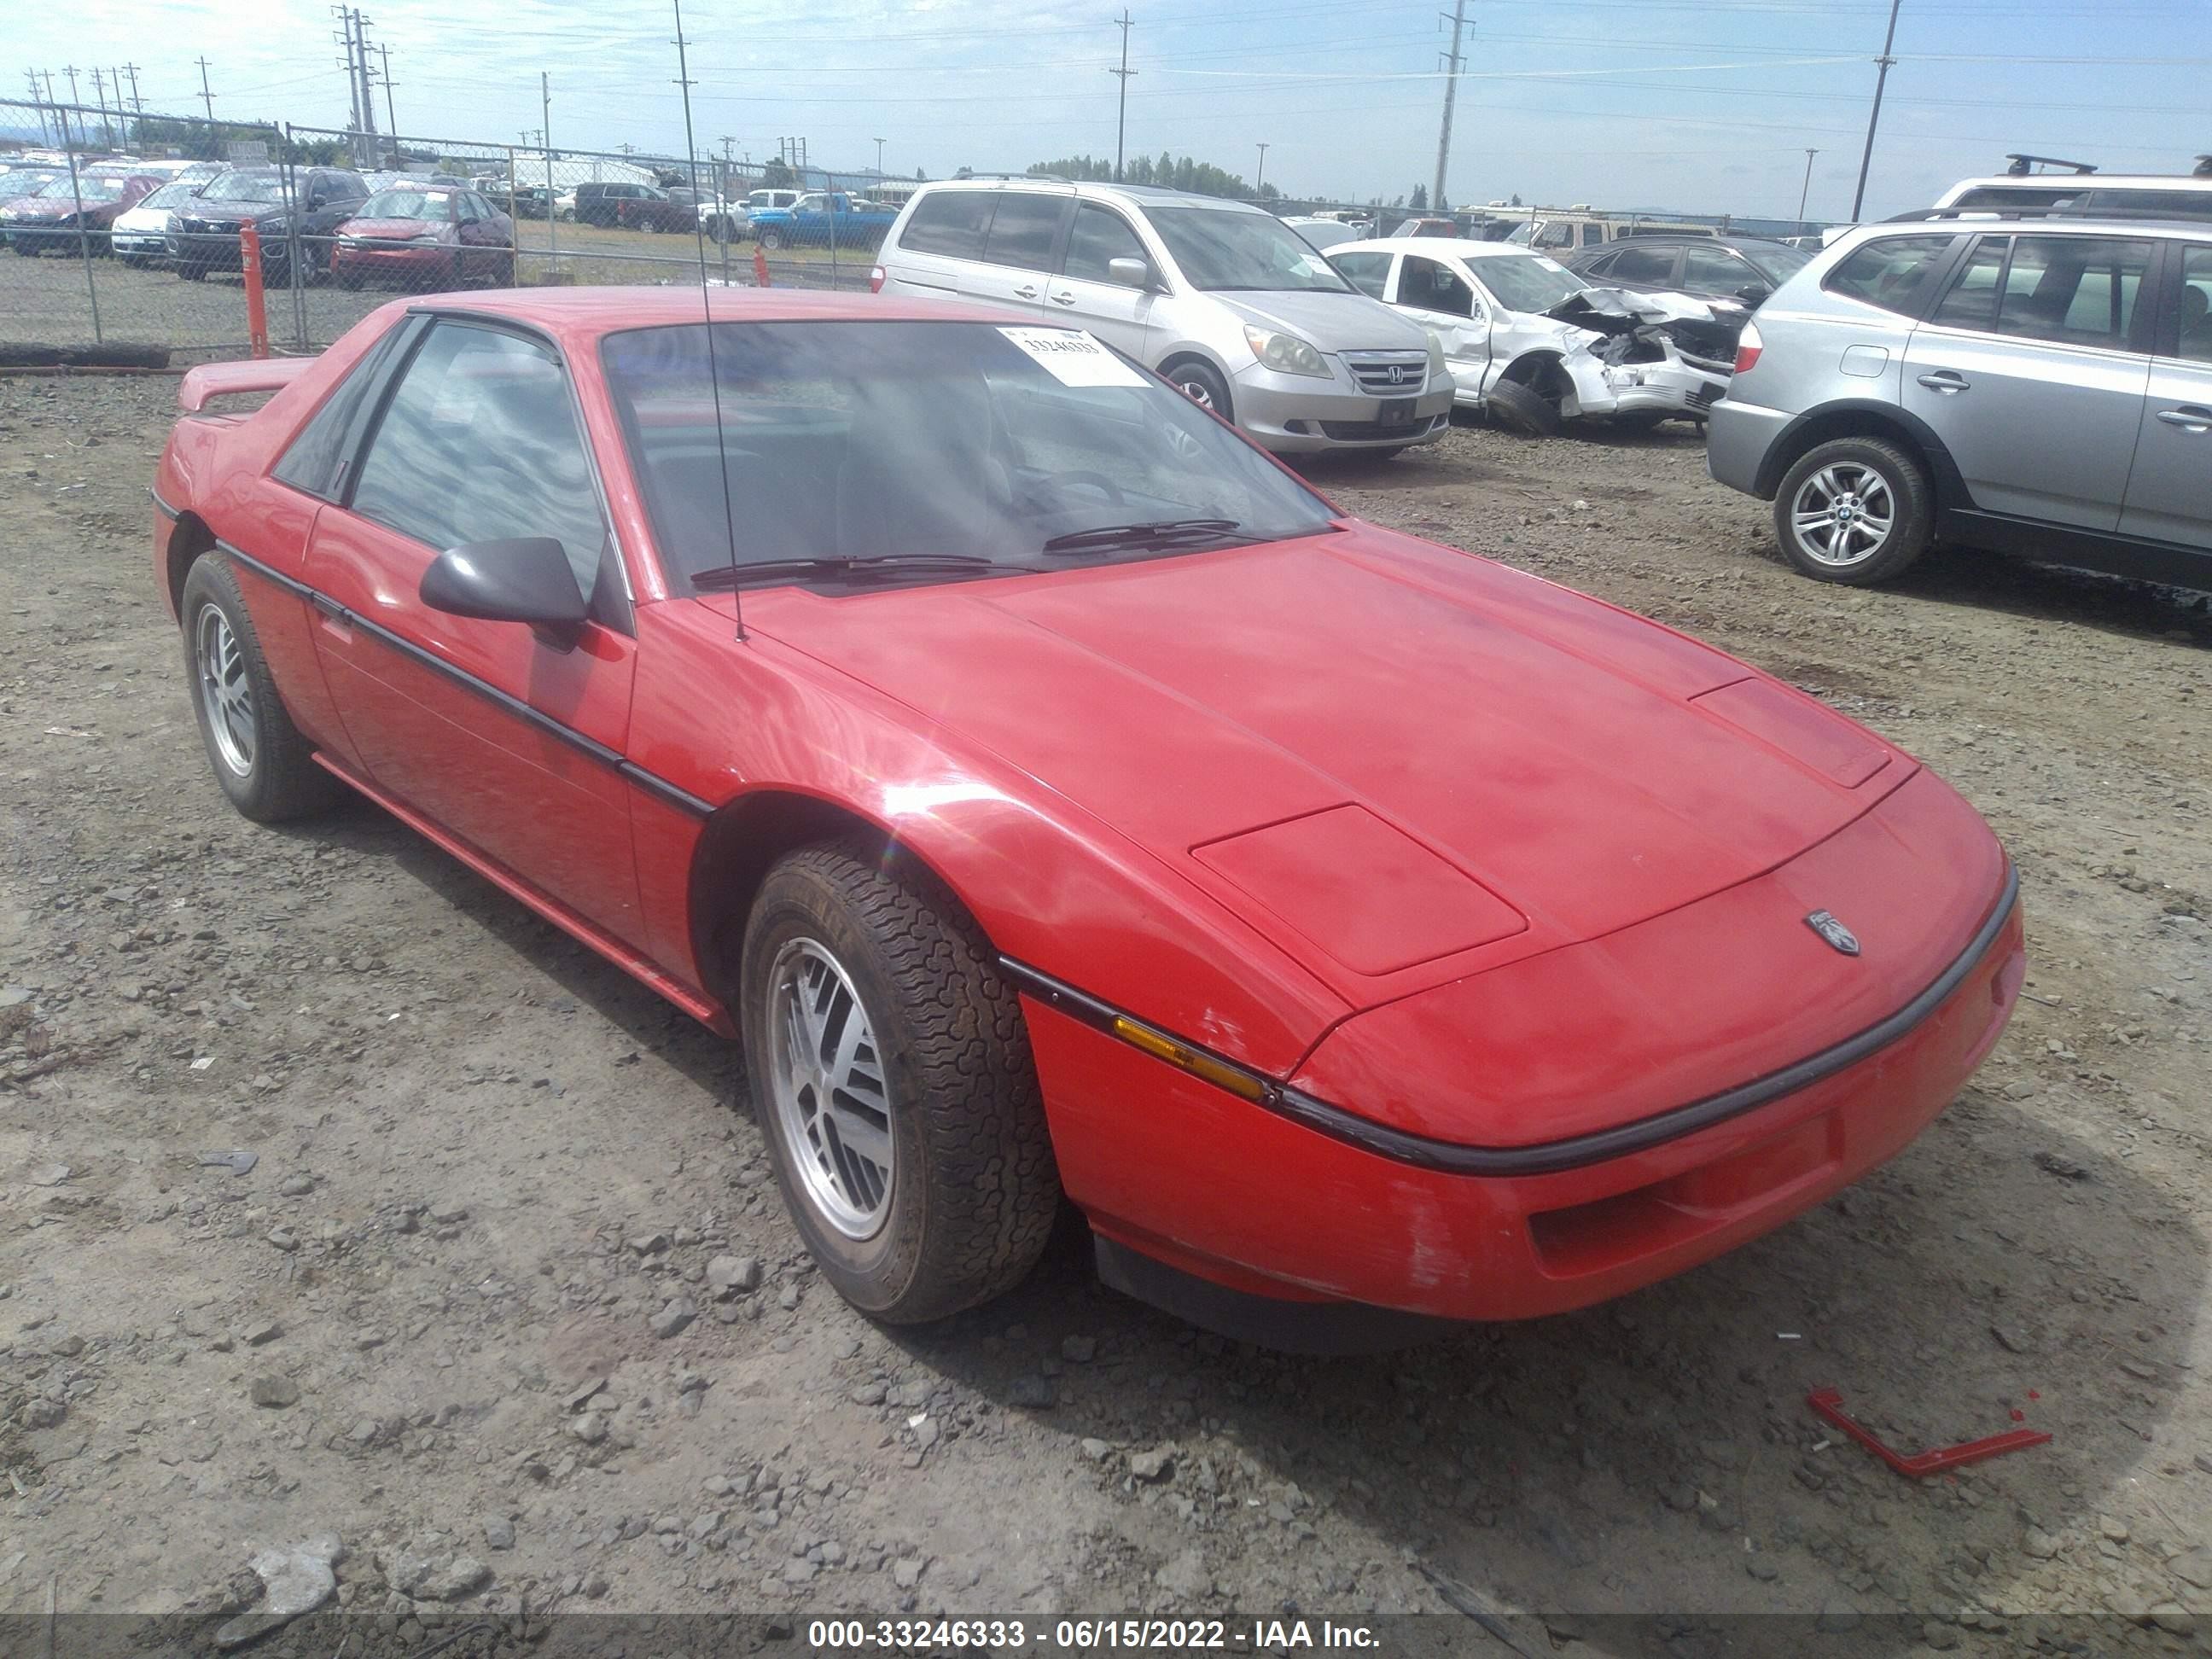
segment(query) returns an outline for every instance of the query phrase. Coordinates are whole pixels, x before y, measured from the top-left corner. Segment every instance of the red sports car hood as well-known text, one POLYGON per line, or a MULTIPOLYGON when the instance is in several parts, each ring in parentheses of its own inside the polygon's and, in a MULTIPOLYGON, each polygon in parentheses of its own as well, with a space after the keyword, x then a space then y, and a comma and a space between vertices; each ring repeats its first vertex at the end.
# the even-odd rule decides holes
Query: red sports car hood
POLYGON ((787 590, 746 601, 747 623, 851 674, 987 749, 1131 837, 1284 945, 1357 1007, 1512 958, 1609 933, 1769 871, 1858 817, 1912 772, 1909 758, 1814 702, 1673 632, 1510 568, 1364 525, 1315 538, 1068 572, 835 599, 787 590))

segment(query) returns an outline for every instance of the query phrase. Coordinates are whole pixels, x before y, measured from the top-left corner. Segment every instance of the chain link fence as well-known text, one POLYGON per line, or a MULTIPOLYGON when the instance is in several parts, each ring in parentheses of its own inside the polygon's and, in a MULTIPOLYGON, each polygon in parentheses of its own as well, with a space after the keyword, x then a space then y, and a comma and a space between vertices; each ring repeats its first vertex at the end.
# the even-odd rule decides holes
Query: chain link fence
POLYGON ((392 296, 514 285, 761 285, 866 290, 877 246, 914 181, 703 156, 694 161, 632 149, 597 150, 143 113, 0 100, 0 134, 23 141, 0 154, 0 234, 15 255, 0 264, 0 364, 130 362, 242 355, 252 349, 241 228, 252 224, 258 236, 269 348, 279 352, 316 351, 392 296))

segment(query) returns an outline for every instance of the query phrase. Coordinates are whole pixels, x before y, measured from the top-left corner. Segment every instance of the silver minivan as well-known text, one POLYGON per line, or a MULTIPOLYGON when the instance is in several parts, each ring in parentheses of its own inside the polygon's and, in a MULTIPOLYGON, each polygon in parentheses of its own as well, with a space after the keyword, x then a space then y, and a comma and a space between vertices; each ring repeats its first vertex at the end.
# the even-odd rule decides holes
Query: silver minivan
POLYGON ((1964 205, 1949 215, 1863 228, 1825 250, 1768 299, 1743 331, 1729 391, 1711 413, 1708 469, 1719 483, 1771 501, 1781 550, 1801 572, 1824 580, 1866 585, 1898 574, 1936 538, 2114 573, 2212 588, 2212 224, 2133 219, 1997 218, 1964 205))
POLYGON ((1081 327, 1150 368, 1273 452, 1362 450, 1388 453, 1438 439, 1447 428, 1455 389, 1439 344, 1429 330, 1355 289, 1307 242, 1273 215, 1232 201, 1147 187, 1011 178, 927 185, 909 199, 884 243, 872 284, 881 293, 968 301, 1081 327))

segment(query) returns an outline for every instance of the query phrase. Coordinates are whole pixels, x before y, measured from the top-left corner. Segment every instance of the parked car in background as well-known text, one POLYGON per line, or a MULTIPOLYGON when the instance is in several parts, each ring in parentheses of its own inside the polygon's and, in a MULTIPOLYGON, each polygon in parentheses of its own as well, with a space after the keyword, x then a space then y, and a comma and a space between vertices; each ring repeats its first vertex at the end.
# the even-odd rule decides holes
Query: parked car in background
POLYGON ((67 167, 20 164, 0 171, 0 205, 34 194, 56 177, 67 178, 67 167))
POLYGON ((164 183, 118 216, 109 229, 112 251, 127 265, 143 269, 166 264, 169 259, 169 246, 175 229, 176 210, 195 195, 206 180, 185 177, 164 183))
POLYGON ((1360 240, 1367 233, 1361 228, 1339 221, 1310 216, 1289 216, 1281 220, 1318 251, 1324 251, 1341 244, 1360 240))
POLYGON ((1716 227, 1650 218, 1641 215, 1615 216, 1577 208, 1565 210, 1539 210, 1510 230, 1504 239, 1516 245, 1533 247, 1559 255, 1580 247, 1594 246, 1624 239, 1645 236, 1711 237, 1720 234, 1716 227))
POLYGON ((1863 586, 1897 576, 1936 539, 2147 579, 2212 587, 2212 224, 2063 216, 1992 222, 1983 206, 1960 206, 1942 221, 1869 226, 1820 255, 1780 289, 1743 329, 1732 389, 1712 416, 1707 464, 1717 481, 1773 502, 1778 542, 1796 568, 1818 580, 1863 586))
POLYGON ((611 228, 620 223, 623 202, 664 198, 656 186, 625 181, 588 181, 574 186, 574 199, 568 215, 579 223, 611 228))
POLYGON ((1256 207, 1153 187, 1020 179, 927 184, 910 199, 881 252, 872 285, 889 295, 965 300, 1053 322, 1076 322, 1275 452, 1364 450, 1386 455, 1440 438, 1448 426, 1453 386, 1440 349, 1421 325, 1359 293, 1282 221, 1256 207))
POLYGON ((2142 214, 2183 219, 2212 218, 2212 158, 2200 157, 2194 171, 2187 174, 2106 174, 2080 163, 2056 163, 2079 172, 2034 172, 2032 167, 2048 164, 2045 157, 2008 155, 2012 167, 2002 175, 1969 179, 1956 183, 1936 198, 1935 208, 2044 212, 2142 214))
POLYGON ((743 198, 720 204, 703 204, 700 210, 701 222, 709 235, 719 242, 739 241, 750 234, 750 215, 766 210, 787 210, 797 203, 801 192, 794 189, 764 187, 750 191, 743 198))
POLYGON ((1425 238, 1460 240, 1462 234, 1454 219, 1440 216, 1415 216, 1404 219, 1390 232, 1393 239, 1425 238))
POLYGON ((764 208, 751 211, 748 225, 753 239, 768 251, 798 246, 840 246, 868 249, 879 244, 897 217, 896 211, 877 204, 865 203, 842 191, 817 191, 802 194, 788 208, 764 208))
POLYGON ((697 204, 654 186, 634 186, 621 195, 601 198, 612 204, 612 224, 619 228, 657 232, 691 232, 696 228, 697 204))
POLYGON ((503 189, 496 192, 486 191, 486 195, 516 218, 546 219, 552 210, 553 193, 544 185, 522 185, 514 189, 511 195, 503 189))
POLYGON ((355 215, 337 228, 328 269, 333 281, 355 289, 371 282, 394 282, 414 292, 444 291, 480 282, 494 286, 511 286, 515 279, 516 258, 514 220, 478 191, 441 187, 399 187, 379 192, 362 204, 355 215))
POLYGON ((1461 406, 1483 410, 1516 429, 1548 436, 1570 422, 1590 420, 1645 428, 1671 418, 1702 419, 1728 386, 1729 364, 1709 355, 1725 349, 1709 308, 1692 301, 1638 305, 1637 296, 1596 289, 1547 255, 1499 242, 1407 238, 1357 243, 1330 251, 1329 262, 1362 292, 1408 312, 1440 341, 1461 406), (1695 362, 1685 352, 1684 339, 1702 354, 1695 362))
POLYGON ((210 270, 240 268, 240 228, 252 223, 260 239, 264 278, 272 283, 289 283, 292 232, 299 234, 301 278, 312 281, 325 269, 337 226, 355 215, 370 193, 361 174, 350 169, 314 167, 293 171, 294 195, 288 196, 284 175, 276 167, 236 167, 210 180, 177 210, 176 246, 171 256, 181 276, 203 281, 210 270))
POLYGON ((76 253, 81 246, 97 256, 109 252, 109 231, 116 218, 164 183, 154 176, 96 167, 80 170, 74 179, 65 173, 49 181, 33 195, 15 199, 0 207, 0 233, 15 253, 32 257, 44 252, 76 253))
POLYGON ((1739 325, 1812 258, 1809 252, 1765 239, 1655 236, 1628 239, 1590 249, 1579 250, 1562 261, 1595 285, 1644 293, 1668 292, 1689 294, 1711 304, 1718 316, 1739 325))

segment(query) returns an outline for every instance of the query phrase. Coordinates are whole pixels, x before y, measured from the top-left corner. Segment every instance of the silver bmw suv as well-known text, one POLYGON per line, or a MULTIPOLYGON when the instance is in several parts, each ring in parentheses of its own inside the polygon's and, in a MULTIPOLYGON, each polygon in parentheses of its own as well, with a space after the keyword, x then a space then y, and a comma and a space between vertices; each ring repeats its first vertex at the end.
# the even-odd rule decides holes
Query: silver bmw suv
POLYGON ((1272 214, 1237 203, 1162 189, 1030 178, 936 183, 916 191, 884 240, 872 284, 879 293, 966 301, 1085 329, 1164 377, 1273 452, 1358 449, 1387 453, 1440 439, 1448 426, 1455 385, 1434 333, 1351 286, 1310 244, 1272 214))
POLYGON ((1765 301, 1744 331, 1729 391, 1711 410, 1707 465, 1716 481, 1772 501, 1778 544, 1798 570, 1819 580, 1863 586, 1897 575, 1937 538, 2050 562, 2198 586, 2212 586, 2212 223, 2025 216, 1959 207, 1859 229, 1826 249, 1765 301))

